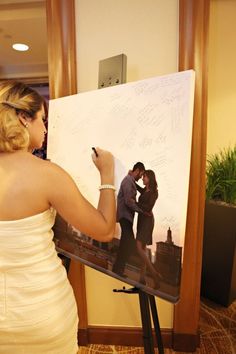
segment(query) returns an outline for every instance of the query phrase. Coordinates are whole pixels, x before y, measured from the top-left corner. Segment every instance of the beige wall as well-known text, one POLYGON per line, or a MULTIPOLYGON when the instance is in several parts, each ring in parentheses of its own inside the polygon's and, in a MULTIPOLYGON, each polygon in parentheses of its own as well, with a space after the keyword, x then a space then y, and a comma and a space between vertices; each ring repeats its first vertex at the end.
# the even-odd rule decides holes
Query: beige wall
POLYGON ((221 149, 227 147, 236 143, 236 38, 236 0, 211 0, 210 17, 209 46, 209 70, 208 109, 208 129, 207 150, 208 154, 217 152, 221 149))
POLYGON ((178 50, 177 46, 178 26, 178 0, 173 0, 76 0, 77 44, 78 81, 79 91, 97 89, 98 79, 98 62, 102 59, 123 53, 127 55, 127 81, 131 81, 142 79, 161 74, 175 72, 177 68, 177 54, 178 50))
MULTIPOLYGON (((123 53, 127 55, 127 81, 133 81, 167 73, 176 72, 178 67, 178 0, 76 0, 76 34, 78 81, 78 91, 85 91, 96 89, 98 84, 98 66, 99 60, 123 53)), ((86 268, 86 289, 88 305, 88 317, 90 325, 107 325, 140 326, 140 319, 138 299, 138 295, 129 295, 112 292, 113 288, 121 288, 124 284, 116 280, 90 268, 86 268)), ((160 316, 161 328, 172 328, 173 306, 167 302, 158 300, 158 308, 160 316)))

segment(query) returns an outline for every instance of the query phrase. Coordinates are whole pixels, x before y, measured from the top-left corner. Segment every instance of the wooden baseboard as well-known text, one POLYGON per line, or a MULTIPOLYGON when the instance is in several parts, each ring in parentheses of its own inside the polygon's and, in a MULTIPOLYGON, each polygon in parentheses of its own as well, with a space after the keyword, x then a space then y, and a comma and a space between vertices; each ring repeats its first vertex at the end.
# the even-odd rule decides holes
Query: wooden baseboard
MULTIPOLYGON (((141 328, 119 327, 97 326, 90 326, 86 329, 79 329, 78 334, 78 341, 79 345, 84 346, 91 344, 117 345, 126 346, 143 347, 143 340, 142 338, 143 334, 141 328)), ((194 352, 200 344, 199 335, 186 334, 178 333, 179 334, 173 333, 172 329, 161 329, 163 344, 165 348, 171 348, 177 351, 194 352)), ((155 335, 153 330, 154 345, 157 346, 155 335)))
POLYGON ((173 336, 172 349, 176 351, 195 352, 196 350, 200 345, 200 334, 195 334, 197 335, 192 334, 178 333, 173 333, 173 336))
MULTIPOLYGON (((78 334, 78 341, 79 345, 97 344, 112 345, 132 346, 139 347, 143 346, 142 332, 141 328, 120 327, 96 326, 89 326, 87 330, 83 329, 79 329, 78 334)), ((162 334, 163 344, 165 348, 171 348, 172 342, 172 329, 161 329, 162 334)), ((157 345, 155 336, 153 331, 154 344, 157 345)))

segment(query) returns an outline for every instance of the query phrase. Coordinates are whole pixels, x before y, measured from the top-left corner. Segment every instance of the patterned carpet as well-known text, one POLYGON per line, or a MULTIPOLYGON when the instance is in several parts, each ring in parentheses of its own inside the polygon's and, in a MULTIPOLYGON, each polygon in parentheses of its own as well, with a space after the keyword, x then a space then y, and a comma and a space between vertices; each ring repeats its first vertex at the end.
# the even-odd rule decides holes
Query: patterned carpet
POLYGON ((226 308, 204 299, 201 303, 200 318, 200 328, 201 338, 200 353, 205 354, 236 354, 236 301, 226 308))
MULTIPOLYGON (((236 354, 236 301, 227 308, 220 306, 205 299, 202 299, 200 313, 200 336, 201 334, 200 348, 194 353, 199 354, 236 354)), ((79 354, 130 354, 144 354, 143 348, 126 347, 118 346, 92 345, 86 347, 80 347, 79 354)), ((165 349, 165 354, 172 354, 177 353, 169 349, 165 349)), ((177 352, 180 354, 186 354, 184 353, 177 352)), ((158 353, 157 349, 155 353, 158 353)))

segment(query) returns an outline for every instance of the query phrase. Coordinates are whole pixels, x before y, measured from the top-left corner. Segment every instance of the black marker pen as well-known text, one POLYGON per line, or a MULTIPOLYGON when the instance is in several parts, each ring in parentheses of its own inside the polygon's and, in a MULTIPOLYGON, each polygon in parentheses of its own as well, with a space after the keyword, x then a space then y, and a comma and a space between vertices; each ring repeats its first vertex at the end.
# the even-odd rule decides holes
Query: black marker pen
POLYGON ((94 152, 96 156, 97 158, 98 156, 98 154, 95 147, 92 147, 92 149, 94 152))

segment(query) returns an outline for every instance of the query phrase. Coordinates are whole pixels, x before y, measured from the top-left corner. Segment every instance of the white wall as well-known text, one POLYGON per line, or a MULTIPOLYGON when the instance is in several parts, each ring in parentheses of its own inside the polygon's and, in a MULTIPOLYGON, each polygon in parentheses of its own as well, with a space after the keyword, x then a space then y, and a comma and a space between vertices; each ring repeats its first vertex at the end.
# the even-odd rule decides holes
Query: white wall
MULTIPOLYGON (((99 60, 123 53, 127 55, 127 81, 133 81, 178 71, 178 0, 76 0, 76 35, 77 57, 77 71, 78 91, 81 92, 96 89, 98 85, 98 70, 99 60)), ((141 326, 137 295, 116 294, 112 292, 113 288, 120 288, 125 284, 86 267, 86 287, 88 307, 88 319, 90 325, 141 326)), ((165 301, 158 300, 158 309, 162 328, 172 328, 173 306, 165 301)))

